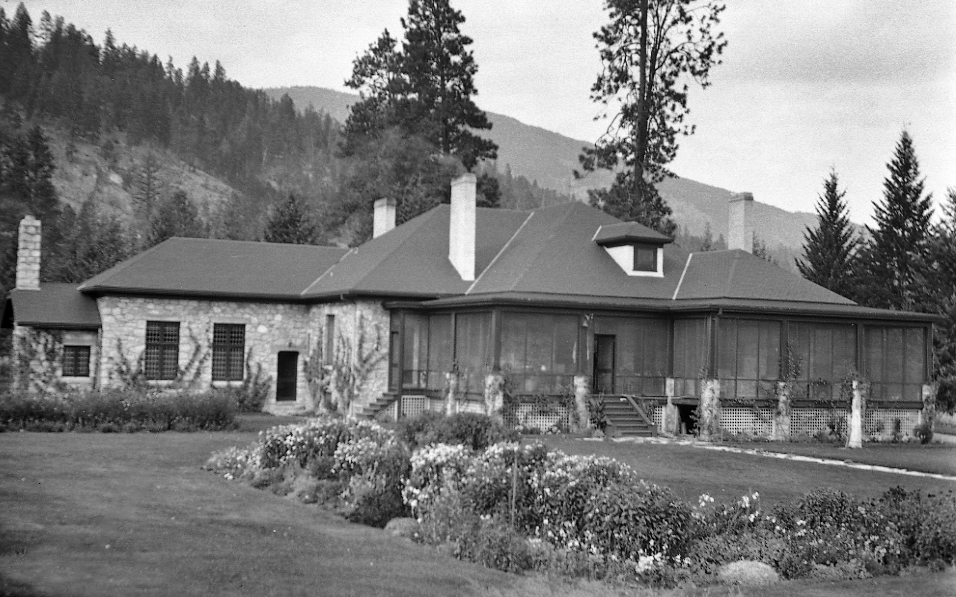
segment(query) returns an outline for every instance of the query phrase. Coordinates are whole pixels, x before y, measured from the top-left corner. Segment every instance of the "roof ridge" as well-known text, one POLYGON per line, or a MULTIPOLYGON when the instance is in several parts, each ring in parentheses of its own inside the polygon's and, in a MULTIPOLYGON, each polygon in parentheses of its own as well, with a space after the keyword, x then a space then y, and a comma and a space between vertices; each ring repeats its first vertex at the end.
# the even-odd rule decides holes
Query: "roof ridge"
POLYGON ((478 283, 487 271, 490 270, 497 260, 510 245, 525 226, 532 218, 536 212, 531 211, 509 240, 503 245, 496 255, 464 293, 467 296, 478 283))
POLYGON ((695 254, 692 252, 690 252, 685 263, 683 270, 678 282, 671 300, 677 300, 679 292, 684 280, 692 258, 695 254))
POLYGON ((730 250, 734 252, 733 256, 727 276, 724 289, 723 296, 728 298, 730 295, 730 291, 732 286, 732 282, 740 255, 736 251, 738 250, 730 250))
MULTIPOLYGON (((515 276, 512 280, 508 291, 513 291, 518 284, 532 267, 537 262, 548 243, 546 242, 538 242, 533 251, 529 251, 533 256, 527 261, 528 267, 523 270, 520 276, 515 276)), ((557 234, 556 230, 561 230, 567 222, 576 208, 571 202, 567 202, 554 206, 550 206, 546 208, 540 208, 535 212, 544 209, 550 209, 553 207, 565 207, 564 212, 555 225, 551 229, 551 233, 546 237, 549 241, 557 234)), ((575 201, 574 203, 580 203, 575 201)))

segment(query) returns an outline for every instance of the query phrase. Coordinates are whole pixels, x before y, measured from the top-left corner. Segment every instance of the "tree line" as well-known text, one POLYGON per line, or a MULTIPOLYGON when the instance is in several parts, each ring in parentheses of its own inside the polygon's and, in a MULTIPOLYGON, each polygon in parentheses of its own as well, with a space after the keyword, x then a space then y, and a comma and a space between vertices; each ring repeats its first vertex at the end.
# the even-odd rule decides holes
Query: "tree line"
POLYGON ((934 375, 939 384, 938 399, 941 407, 950 411, 956 408, 956 189, 950 187, 940 202, 940 212, 934 220, 933 197, 924 191, 925 179, 921 174, 912 136, 904 129, 897 143, 884 180, 882 198, 874 202, 874 224, 865 226, 865 235, 857 234, 850 222, 844 191, 840 188, 838 172, 831 171, 824 183, 816 208, 818 219, 816 227, 806 231, 803 258, 797 261, 798 269, 805 278, 868 307, 932 313, 941 317, 934 330, 934 375))

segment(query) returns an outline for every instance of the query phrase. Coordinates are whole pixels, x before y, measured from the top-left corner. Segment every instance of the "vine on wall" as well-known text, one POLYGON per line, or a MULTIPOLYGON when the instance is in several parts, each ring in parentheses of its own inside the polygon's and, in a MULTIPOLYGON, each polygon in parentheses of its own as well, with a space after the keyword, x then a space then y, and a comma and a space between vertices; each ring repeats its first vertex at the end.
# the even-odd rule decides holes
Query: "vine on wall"
POLYGON ((68 386, 60 378, 60 372, 57 365, 62 357, 62 332, 58 330, 37 330, 33 328, 21 328, 21 332, 15 336, 17 360, 16 369, 17 389, 22 392, 35 391, 46 394, 54 394, 67 390, 68 386))
POLYGON ((358 334, 355 343, 340 333, 336 336, 335 351, 331 363, 327 368, 327 384, 330 408, 342 414, 348 414, 351 406, 363 393, 376 368, 387 358, 381 327, 376 323, 369 326, 365 325, 361 314, 358 314, 356 325, 358 334))

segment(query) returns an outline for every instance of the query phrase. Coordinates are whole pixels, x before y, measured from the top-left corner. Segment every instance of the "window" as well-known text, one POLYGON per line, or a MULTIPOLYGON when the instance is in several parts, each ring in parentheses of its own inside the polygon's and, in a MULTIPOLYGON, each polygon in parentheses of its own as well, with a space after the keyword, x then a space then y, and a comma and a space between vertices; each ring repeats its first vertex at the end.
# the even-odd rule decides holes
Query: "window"
POLYGON ((926 377, 926 333, 924 328, 907 328, 867 326, 865 332, 865 375, 871 382, 870 395, 873 400, 896 401, 901 400, 914 401, 921 400, 921 387, 926 377))
POLYGON ((856 345, 856 326, 848 324, 806 323, 790 324, 788 343, 790 354, 790 366, 794 369, 790 373, 797 382, 801 384, 801 393, 811 400, 841 400, 841 388, 843 380, 855 370, 857 354, 856 345))
POLYGON ((484 375, 491 371, 492 351, 491 341, 492 337, 491 321, 491 313, 468 313, 455 315, 455 362, 458 367, 460 375, 459 382, 459 389, 465 393, 482 393, 484 385, 484 375))
POLYGON ((644 245, 638 244, 634 246, 634 259, 633 270, 640 272, 657 272, 657 247, 652 245, 644 245))
POLYGON ((577 370, 578 352, 578 317, 574 315, 560 315, 517 313, 503 313, 501 328, 501 368, 513 375, 517 391, 527 393, 557 393, 570 386, 577 370))
POLYGON ((63 352, 62 373, 63 377, 90 377, 90 358, 91 350, 90 346, 66 345, 63 352))
POLYGON ((332 365, 334 360, 335 338, 335 314, 327 314, 326 317, 325 328, 323 361, 325 365, 332 365))
POLYGON ((674 344, 673 348, 675 391, 678 395, 699 396, 698 378, 708 374, 706 370, 709 351, 708 346, 707 323, 705 319, 684 319, 674 321, 674 344))
POLYGON ((612 392, 650 396, 661 396, 665 395, 669 364, 669 325, 666 320, 611 317, 596 317, 593 324, 594 334, 616 336, 614 388, 612 392))
POLYGON ((444 375, 452 370, 454 355, 454 347, 452 333, 452 316, 449 314, 429 315, 428 324, 428 372, 426 384, 429 389, 442 389, 444 382, 444 375))
POLYGON ((780 341, 781 325, 779 321, 764 321, 737 319, 723 319, 719 320, 718 375, 721 381, 721 396, 729 398, 765 398, 772 394, 774 385, 767 382, 774 382, 780 378, 780 341))
POLYGON ((244 354, 245 324, 214 324, 212 363, 212 381, 235 381, 244 379, 244 354))
POLYGON ((427 387, 428 337, 428 316, 408 313, 404 315, 404 335, 403 358, 404 358, 402 379, 405 387, 427 387))
POLYGON ((146 378, 152 380, 170 380, 175 379, 178 373, 179 339, 180 322, 172 322, 147 321, 146 332, 146 346, 144 367, 146 378))

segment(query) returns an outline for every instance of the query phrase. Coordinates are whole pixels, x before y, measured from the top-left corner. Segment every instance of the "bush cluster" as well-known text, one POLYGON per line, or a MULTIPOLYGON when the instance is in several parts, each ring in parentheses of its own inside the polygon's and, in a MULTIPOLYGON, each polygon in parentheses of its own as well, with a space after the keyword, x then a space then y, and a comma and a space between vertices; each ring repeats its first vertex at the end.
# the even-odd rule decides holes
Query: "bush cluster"
POLYGON ((861 500, 832 489, 814 490, 792 505, 764 509, 757 492, 730 504, 718 504, 704 494, 695 506, 677 499, 669 489, 644 482, 628 466, 607 457, 565 455, 542 446, 490 441, 502 435, 494 422, 477 414, 448 419, 429 414, 400 424, 395 432, 375 424, 326 418, 264 431, 253 446, 216 453, 206 466, 231 478, 242 478, 280 494, 334 506, 354 521, 382 527, 391 517, 413 515, 419 523, 418 539, 440 547, 456 557, 509 572, 536 570, 552 574, 669 586, 685 581, 716 582, 716 571, 724 564, 751 559, 769 564, 784 578, 862 578, 880 574, 894 574, 913 564, 941 567, 956 563, 956 494, 931 495, 894 488, 877 500, 861 500))
POLYGON ((495 443, 518 440, 518 433, 512 429, 507 428, 486 415, 475 413, 459 413, 449 416, 433 411, 427 411, 417 417, 399 421, 397 428, 398 438, 412 450, 432 444, 461 444, 472 450, 482 450, 495 443))
POLYGON ((66 431, 75 430, 108 432, 224 430, 234 427, 236 410, 233 400, 215 393, 159 392, 135 392, 116 390, 98 392, 74 392, 61 395, 32 395, 8 394, 0 396, 0 431, 66 431))

